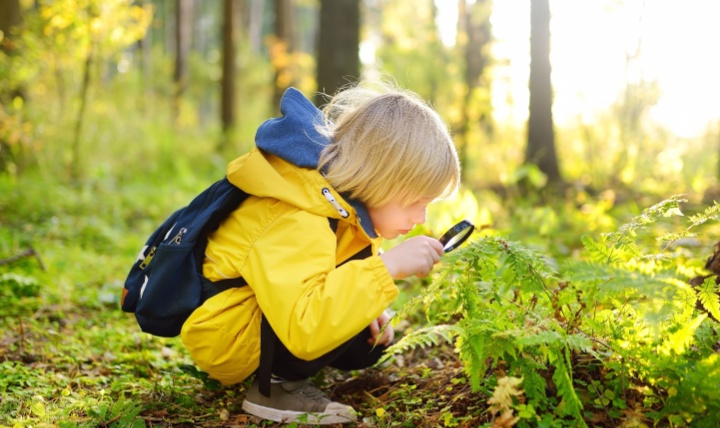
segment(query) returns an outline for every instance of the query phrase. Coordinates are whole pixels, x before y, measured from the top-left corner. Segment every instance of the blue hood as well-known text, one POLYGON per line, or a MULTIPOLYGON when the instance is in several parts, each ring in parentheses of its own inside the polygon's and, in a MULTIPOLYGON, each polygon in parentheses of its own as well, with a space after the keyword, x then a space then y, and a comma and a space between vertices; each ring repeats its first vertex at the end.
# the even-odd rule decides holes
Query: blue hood
POLYGON ((265 121, 258 129, 256 135, 256 144, 258 148, 277 156, 300 167, 317 169, 320 153, 329 142, 328 138, 320 133, 316 128, 324 126, 323 113, 318 109, 300 92, 294 88, 289 88, 282 97, 280 105, 282 116, 265 121))
MULTIPOLYGON (((267 120, 258 128, 255 138, 256 146, 260 149, 302 168, 318 169, 320 153, 330 142, 327 136, 321 134, 318 129, 324 127, 324 118, 322 112, 311 103, 300 91, 292 87, 287 89, 280 102, 280 109, 282 116, 267 120)), ((343 198, 355 209, 365 232, 372 238, 377 237, 368 212, 364 204, 343 194, 343 198)))

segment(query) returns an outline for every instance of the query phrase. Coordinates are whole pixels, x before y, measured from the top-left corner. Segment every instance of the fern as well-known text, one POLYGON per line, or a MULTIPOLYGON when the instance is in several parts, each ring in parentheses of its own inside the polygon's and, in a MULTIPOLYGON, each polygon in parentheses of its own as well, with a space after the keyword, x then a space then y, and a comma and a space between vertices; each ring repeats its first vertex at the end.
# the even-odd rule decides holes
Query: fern
POLYGON ((688 224, 680 230, 658 234, 653 228, 665 227, 661 222, 683 215, 678 207, 685 200, 676 196, 647 209, 615 232, 581 238, 585 251, 578 257, 555 268, 550 258, 520 243, 497 237, 482 238, 444 257, 442 268, 436 271, 429 286, 402 308, 399 315, 422 306, 429 321, 452 322, 419 329, 411 333, 390 348, 388 356, 452 340, 473 391, 491 390, 498 375, 521 378, 527 399, 539 416, 582 424, 583 418, 597 412, 598 385, 615 394, 613 400, 603 403, 601 411, 619 415, 630 403, 622 397, 633 397, 635 391, 653 384, 652 394, 666 394, 660 399, 647 399, 650 407, 645 415, 661 426, 672 415, 682 414, 683 408, 673 403, 700 400, 691 409, 715 409, 707 379, 718 379, 717 369, 698 362, 711 361, 720 331, 713 323, 702 323, 706 316, 695 309, 696 302, 702 303, 713 318, 720 316, 719 287, 711 280, 694 289, 678 276, 689 271, 681 269, 681 257, 687 256, 687 248, 672 252, 669 244, 685 237, 694 236, 698 227, 720 216, 720 204, 711 207, 701 214, 682 218, 688 224), (648 249, 644 245, 654 236, 661 236, 662 245, 648 249), (701 372, 688 381, 687 367, 692 367, 701 372), (683 397, 671 396, 668 391, 683 391, 683 397))
POLYGON ((654 223, 661 217, 681 216, 683 215, 680 209, 680 204, 688 201, 681 195, 675 195, 652 206, 644 210, 640 215, 635 217, 629 222, 622 226, 615 232, 610 233, 606 235, 611 241, 620 241, 627 237, 635 236, 638 230, 647 230, 648 226, 654 223))
POLYGON ((563 405, 559 406, 558 410, 562 415, 571 416, 575 418, 579 426, 587 426, 583 420, 581 415, 582 403, 574 388, 573 384, 572 373, 569 367, 571 367, 569 356, 561 354, 551 354, 550 361, 555 368, 552 377, 553 381, 557 389, 558 394, 563 400, 563 405))
POLYGON ((687 201, 680 195, 676 195, 646 209, 638 216, 635 217, 625 224, 619 227, 617 231, 602 235, 603 242, 610 246, 607 248, 608 257, 605 263, 615 263, 620 259, 629 260, 638 256, 640 252, 635 242, 638 231, 646 231, 649 226, 657 222, 660 218, 683 215, 679 207, 681 203, 687 201))
POLYGON ((704 280, 704 281, 698 288, 697 295, 699 300, 703 306, 715 320, 720 320, 720 287, 716 282, 716 276, 710 276, 704 280))
POLYGON ((441 340, 451 344, 454 337, 458 334, 456 326, 444 324, 442 325, 428 326, 417 329, 404 336, 397 342, 388 348, 377 364, 381 364, 391 358, 392 356, 410 351, 419 347, 428 347, 439 344, 441 340))
POLYGON ((693 215, 689 217, 689 224, 687 228, 677 233, 668 233, 657 238, 660 242, 666 242, 662 252, 671 247, 671 245, 680 239, 695 236, 697 235, 691 231, 711 220, 716 220, 720 219, 720 204, 714 202, 713 206, 707 208, 704 212, 693 215))
POLYGON ((600 242, 594 240, 586 236, 581 236, 581 241, 591 260, 600 263, 616 263, 620 261, 619 254, 613 254, 612 249, 600 242))
POLYGON ((548 368, 543 364, 538 362, 534 359, 530 358, 521 358, 513 361, 512 369, 521 375, 523 379, 523 388, 530 404, 539 409, 546 404, 548 399, 546 391, 547 383, 544 377, 539 374, 539 372, 548 368))

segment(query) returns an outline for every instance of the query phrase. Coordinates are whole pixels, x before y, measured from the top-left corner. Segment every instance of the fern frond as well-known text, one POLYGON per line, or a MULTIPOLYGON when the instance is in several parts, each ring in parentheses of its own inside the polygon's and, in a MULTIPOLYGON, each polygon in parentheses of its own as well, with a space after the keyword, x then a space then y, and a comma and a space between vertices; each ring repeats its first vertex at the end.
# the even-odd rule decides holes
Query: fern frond
POLYGON ((511 361, 517 360, 518 348, 513 344, 514 336, 508 331, 513 331, 514 325, 505 317, 493 315, 492 311, 488 311, 476 318, 463 318, 457 324, 459 334, 456 341, 456 347, 464 364, 463 368, 468 378, 473 391, 478 391, 491 359, 495 363, 500 360, 511 361))
POLYGON ((617 255, 612 253, 612 249, 593 239, 585 235, 581 236, 581 241, 587 252, 591 260, 600 263, 614 263, 620 261, 617 255))
POLYGON ((614 264, 624 263, 641 255, 636 242, 631 238, 635 235, 618 235, 610 237, 609 234, 605 234, 600 242, 594 240, 586 236, 580 237, 582 242, 592 260, 599 263, 614 264))
POLYGON ((565 339, 566 343, 571 350, 574 350, 595 355, 597 356, 592 346, 592 343, 589 337, 584 334, 579 333, 568 335, 565 339))
POLYGON ((696 234, 691 232, 691 230, 711 220, 716 220, 720 219, 720 205, 715 201, 713 206, 707 208, 704 212, 690 216, 689 221, 690 225, 684 230, 678 233, 669 233, 658 238, 658 240, 666 243, 662 251, 664 251, 679 239, 696 236, 696 234))
POLYGON ((695 333, 702 322, 708 315, 703 314, 683 324, 681 327, 664 338, 663 343, 660 348, 665 353, 669 355, 671 351, 678 355, 683 354, 696 340, 695 333))
POLYGON ((443 340, 449 343, 453 343, 453 338, 458 335, 458 329, 455 325, 442 324, 440 325, 428 326, 415 330, 401 338, 400 340, 388 348, 378 363, 380 364, 386 361, 395 355, 407 352, 420 347, 425 347, 436 346, 443 340))
POLYGON ((571 365, 569 361, 569 357, 561 352, 558 354, 554 353, 550 355, 551 363, 555 369, 552 378, 557 388, 558 395, 564 400, 565 405, 558 409, 562 414, 575 417, 580 426, 587 427, 581 415, 582 403, 574 388, 571 369, 571 365))
POLYGON ((546 370, 546 367, 535 360, 531 358, 522 358, 515 361, 517 362, 513 365, 519 372, 523 379, 523 386, 529 403, 535 406, 542 405, 547 402, 547 391, 546 393, 547 384, 545 377, 540 374, 540 370, 546 370))
POLYGON ((681 195, 675 195, 656 204, 644 210, 640 215, 635 217, 628 223, 620 227, 617 231, 610 234, 612 236, 635 234, 639 230, 645 230, 647 226, 656 222, 661 217, 669 217, 677 215, 681 216, 683 215, 679 207, 681 203, 688 201, 681 195))
POLYGON ((720 287, 716 282, 716 276, 712 276, 705 279, 703 283, 698 287, 697 294, 699 300, 703 306, 716 320, 720 320, 720 287))
POLYGON ((504 242, 500 242, 505 255, 503 260, 509 268, 508 272, 511 276, 511 281, 524 284, 530 286, 524 291, 545 291, 547 288, 545 281, 556 276, 554 271, 547 264, 543 256, 517 242, 504 242))
POLYGON ((542 345, 556 345, 560 343, 564 343, 564 340, 561 334, 553 331, 543 331, 536 334, 524 334, 521 332, 514 332, 519 335, 515 340, 515 343, 524 347, 534 347, 542 345))
POLYGON ((635 270, 623 267, 585 261, 571 261, 566 264, 566 274, 576 283, 584 283, 598 286, 601 292, 618 293, 628 290, 637 290, 642 294, 648 297, 655 297, 664 296, 664 291, 670 286, 669 282, 675 277, 669 272, 662 271, 658 272, 635 270))
POLYGON ((690 225, 688 229, 696 227, 701 225, 710 220, 720 220, 720 205, 716 200, 713 206, 709 207, 702 213, 696 214, 689 217, 690 225))

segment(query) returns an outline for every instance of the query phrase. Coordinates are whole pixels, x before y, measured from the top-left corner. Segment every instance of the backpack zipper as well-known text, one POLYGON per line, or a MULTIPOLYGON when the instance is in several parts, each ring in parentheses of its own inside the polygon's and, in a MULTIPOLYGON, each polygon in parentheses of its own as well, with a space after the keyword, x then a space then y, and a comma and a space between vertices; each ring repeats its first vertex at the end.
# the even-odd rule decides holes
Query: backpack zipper
POLYGON ((181 228, 177 235, 171 240, 171 243, 178 245, 180 244, 184 235, 187 231, 187 228, 183 228, 185 227, 181 228))
POLYGON ((149 252, 142 262, 139 266, 140 269, 144 270, 149 264, 152 260, 156 252, 157 247, 154 246, 150 248, 149 252))

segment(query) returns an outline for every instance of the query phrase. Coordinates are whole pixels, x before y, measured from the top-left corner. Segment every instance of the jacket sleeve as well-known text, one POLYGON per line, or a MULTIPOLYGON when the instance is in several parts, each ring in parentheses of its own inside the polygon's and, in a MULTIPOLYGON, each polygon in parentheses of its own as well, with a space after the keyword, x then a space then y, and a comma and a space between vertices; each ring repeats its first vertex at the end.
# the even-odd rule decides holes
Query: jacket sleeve
POLYGON ((251 247, 241 273, 255 293, 259 305, 278 337, 293 355, 305 360, 311 360, 321 356, 347 341, 366 327, 385 310, 398 294, 398 289, 379 256, 374 256, 361 260, 353 260, 336 268, 336 237, 328 223, 328 219, 302 211, 285 213, 272 222, 251 247))

